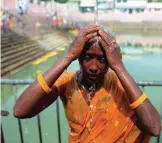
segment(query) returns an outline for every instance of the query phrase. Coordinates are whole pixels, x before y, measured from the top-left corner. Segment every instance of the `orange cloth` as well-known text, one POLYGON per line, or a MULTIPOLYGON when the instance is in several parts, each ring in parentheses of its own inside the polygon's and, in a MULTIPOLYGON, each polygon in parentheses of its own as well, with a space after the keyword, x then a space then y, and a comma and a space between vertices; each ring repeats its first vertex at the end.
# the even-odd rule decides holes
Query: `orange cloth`
POLYGON ((136 118, 135 117, 134 112, 129 106, 129 101, 123 88, 115 73, 113 72, 109 72, 105 75, 103 87, 98 90, 95 94, 89 106, 88 104, 87 104, 77 84, 76 79, 76 74, 69 72, 64 72, 56 82, 55 85, 59 90, 62 86, 66 86, 66 90, 64 96, 60 96, 64 104, 65 112, 70 128, 69 133, 69 143, 93 143, 91 142, 100 143, 148 143, 151 136, 145 135, 145 137, 143 133, 136 127, 135 122, 136 118))
POLYGON ((11 19, 9 19, 8 22, 8 26, 11 31, 13 27, 13 23, 11 19))

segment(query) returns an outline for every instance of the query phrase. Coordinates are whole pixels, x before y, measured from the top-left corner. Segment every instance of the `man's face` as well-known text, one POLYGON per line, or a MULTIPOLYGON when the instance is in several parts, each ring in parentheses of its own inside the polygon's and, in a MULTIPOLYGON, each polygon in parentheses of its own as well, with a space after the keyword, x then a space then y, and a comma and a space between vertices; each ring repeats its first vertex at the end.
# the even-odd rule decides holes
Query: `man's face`
POLYGON ((101 49, 100 44, 99 46, 98 42, 95 42, 86 52, 83 56, 83 62, 81 64, 81 68, 83 72, 84 80, 89 83, 92 84, 96 83, 102 80, 106 71, 108 70, 108 67, 106 63, 106 57, 101 49))

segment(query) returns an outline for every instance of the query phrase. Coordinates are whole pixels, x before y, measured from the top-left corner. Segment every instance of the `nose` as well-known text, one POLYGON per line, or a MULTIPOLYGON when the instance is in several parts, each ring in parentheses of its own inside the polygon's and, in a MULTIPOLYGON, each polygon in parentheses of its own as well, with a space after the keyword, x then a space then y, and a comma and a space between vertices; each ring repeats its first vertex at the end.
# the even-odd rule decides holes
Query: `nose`
POLYGON ((98 72, 98 67, 95 61, 90 65, 89 70, 90 72, 94 74, 98 72))

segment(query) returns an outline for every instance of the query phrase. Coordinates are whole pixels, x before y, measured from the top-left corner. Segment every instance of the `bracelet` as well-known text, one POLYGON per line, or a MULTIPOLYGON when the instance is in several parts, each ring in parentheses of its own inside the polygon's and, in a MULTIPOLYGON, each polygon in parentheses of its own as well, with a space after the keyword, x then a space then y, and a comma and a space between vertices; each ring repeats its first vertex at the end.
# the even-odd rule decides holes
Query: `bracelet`
POLYGON ((50 88, 49 87, 45 81, 42 75, 43 74, 39 74, 37 77, 37 79, 42 89, 48 94, 50 93, 52 89, 50 88))
POLYGON ((131 109, 134 109, 140 105, 145 101, 146 98, 147 100, 147 97, 145 93, 143 93, 136 101, 129 105, 131 109))

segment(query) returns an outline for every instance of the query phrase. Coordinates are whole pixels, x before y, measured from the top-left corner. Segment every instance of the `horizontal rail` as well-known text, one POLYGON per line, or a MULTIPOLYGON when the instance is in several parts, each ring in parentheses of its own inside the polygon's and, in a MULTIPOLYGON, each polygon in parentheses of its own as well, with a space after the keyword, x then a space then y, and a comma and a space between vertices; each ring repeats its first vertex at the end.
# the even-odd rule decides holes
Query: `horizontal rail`
MULTIPOLYGON (((24 80, 14 79, 10 79, 2 78, 4 79, 0 79, 0 84, 4 84, 15 85, 28 85, 34 82, 34 80, 24 80)), ((137 80, 137 84, 140 86, 162 86, 162 81, 140 81, 138 82, 137 80)))
POLYGON ((28 85, 32 83, 33 82, 35 81, 31 80, 26 80, 12 79, 0 79, 0 83, 3 84, 16 85, 28 85))
POLYGON ((162 81, 141 81, 137 82, 138 85, 141 86, 162 86, 162 81))

